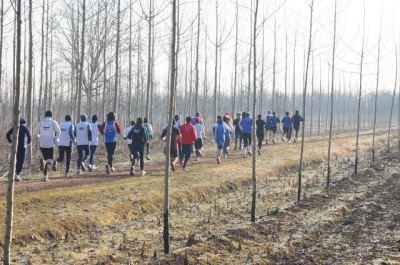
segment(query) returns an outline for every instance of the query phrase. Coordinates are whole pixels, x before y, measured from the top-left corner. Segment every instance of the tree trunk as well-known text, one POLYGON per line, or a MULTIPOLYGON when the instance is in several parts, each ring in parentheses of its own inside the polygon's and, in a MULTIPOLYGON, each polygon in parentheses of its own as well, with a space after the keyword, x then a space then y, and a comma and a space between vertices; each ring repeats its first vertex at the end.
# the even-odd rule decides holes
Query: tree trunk
POLYGON ((146 101, 146 109, 145 117, 149 117, 150 107, 150 97, 151 83, 152 75, 151 71, 152 67, 151 68, 152 61, 151 57, 152 39, 152 25, 153 13, 152 15, 153 7, 153 0, 149 0, 149 12, 148 21, 149 25, 148 34, 148 55, 147 76, 147 80, 146 101))
POLYGON ((133 118, 131 117, 132 97, 132 0, 130 0, 129 11, 129 57, 129 62, 128 85, 128 118, 129 120, 133 118))
POLYGON ((379 87, 379 83, 380 65, 380 50, 381 38, 382 20, 381 21, 380 31, 379 33, 378 48, 377 67, 376 87, 375 97, 374 108, 374 113, 373 132, 372 151, 372 162, 375 162, 375 145, 376 131, 377 111, 378 91, 379 87))
POLYGON ((44 41, 45 43, 44 36, 45 38, 44 30, 45 20, 44 22, 45 16, 45 0, 43 0, 42 7, 42 18, 41 37, 41 56, 40 75, 40 80, 39 95, 38 116, 38 120, 40 120, 42 116, 42 103, 43 85, 43 78, 44 58, 44 41))
MULTIPOLYGON (((272 92, 272 96, 271 94, 272 100, 272 107, 275 111, 276 109, 275 93, 276 89, 276 62, 277 44, 277 39, 276 35, 277 31, 276 26, 276 20, 275 18, 274 29, 274 45, 273 64, 273 73, 272 92)), ((285 109, 284 111, 286 111, 285 109)), ((255 115, 255 113, 253 114, 255 115)), ((255 118, 255 116, 253 117, 255 118)))
POLYGON ((175 48, 176 40, 176 0, 172 0, 172 29, 171 44, 170 67, 170 89, 169 105, 168 124, 168 128, 166 148, 165 172, 164 183, 164 205, 163 209, 164 227, 163 233, 164 243, 164 253, 169 255, 170 249, 169 222, 169 181, 170 159, 170 152, 172 128, 172 124, 174 112, 175 83, 176 59, 176 52, 175 48))
MULTIPOLYGON (((33 126, 32 127, 33 121, 32 107, 33 89, 33 37, 32 22, 33 0, 29 0, 29 14, 28 18, 29 22, 29 40, 28 63, 28 77, 27 100, 27 125, 30 129, 32 132, 33 126)), ((32 162, 32 145, 28 145, 27 149, 28 153, 28 159, 27 161, 30 165, 32 162)))
POLYGON ((201 19, 200 21, 201 15, 201 9, 200 0, 198 0, 198 12, 197 23, 198 21, 197 28, 197 34, 196 49, 195 68, 195 111, 198 112, 199 112, 198 100, 199 100, 199 55, 200 35, 200 25, 201 19))
POLYGON ((15 92, 15 98, 13 110, 13 129, 12 142, 10 162, 9 169, 7 189, 7 200, 6 223, 4 245, 4 259, 3 264, 7 265, 11 264, 10 255, 12 238, 13 218, 14 194, 14 181, 16 162, 16 157, 18 141, 19 129, 20 100, 21 80, 21 60, 22 38, 22 0, 17 0, 17 10, 16 14, 17 20, 17 32, 16 36, 17 40, 16 45, 16 57, 13 59, 16 61, 15 92))
POLYGON ((81 47, 79 73, 79 85, 77 89, 78 89, 78 96, 77 103, 78 101, 77 112, 75 116, 78 122, 78 117, 81 113, 82 101, 83 79, 84 55, 85 57, 85 33, 86 13, 86 0, 83 0, 82 7, 82 20, 81 41, 81 47))
POLYGON ((237 81, 237 75, 238 55, 238 35, 239 29, 238 24, 239 26, 238 19, 239 21, 238 10, 238 0, 236 0, 235 23, 236 30, 235 35, 235 45, 234 64, 234 68, 233 87, 233 91, 232 96, 233 94, 233 100, 231 112, 231 113, 232 118, 236 110, 236 101, 237 81))
POLYGON ((331 162, 331 149, 332 137, 333 117, 333 111, 334 106, 333 102, 334 98, 334 90, 335 62, 336 42, 336 32, 337 12, 337 5, 336 0, 335 0, 334 21, 334 33, 333 38, 332 59, 332 74, 331 87, 330 114, 330 124, 329 137, 328 150, 327 167, 328 165, 327 174, 327 187, 331 186, 330 185, 331 162))
MULTIPOLYGON (((311 0, 310 9, 310 22, 309 39, 307 57, 306 65, 304 82, 303 97, 303 117, 305 121, 306 119, 306 99, 307 89, 308 75, 310 56, 311 53, 312 37, 313 13, 314 1, 315 0, 311 0)), ((305 126, 303 123, 302 130, 302 140, 301 144, 300 161, 298 177, 299 177, 298 182, 298 196, 297 200, 300 201, 301 197, 301 187, 302 173, 303 165, 304 143, 304 136, 305 126)))
POLYGON ((254 112, 253 120, 253 124, 252 137, 254 142, 252 146, 252 154, 253 152, 252 161, 252 194, 251 215, 251 222, 255 222, 256 218, 256 210, 257 186, 256 163, 256 143, 255 145, 256 139, 256 115, 257 91, 256 87, 257 73, 256 69, 257 63, 256 45, 257 33, 257 25, 258 5, 259 1, 256 0, 256 3, 254 17, 253 40, 253 50, 254 54, 253 65, 253 84, 254 88, 253 95, 253 114, 254 112))
MULTIPOLYGON (((389 122, 388 136, 387 145, 387 151, 389 155, 390 153, 390 137, 391 133, 392 117, 394 105, 394 101, 397 87, 397 81, 398 65, 398 61, 397 46, 395 46, 396 67, 395 72, 395 79, 393 93, 392 98, 390 115, 389 122)), ((400 109, 400 105, 399 103, 399 107, 400 109)), ((399 129, 400 129, 400 126, 399 127, 398 125, 399 129)), ((400 114, 400 112, 398 113, 400 114)), ((400 117, 400 115, 398 116, 400 117)), ((400 122, 399 124, 400 125, 400 122)))
POLYGON ((114 94, 113 109, 117 114, 119 111, 119 89, 118 85, 119 77, 119 56, 120 36, 120 27, 121 21, 120 23, 121 4, 121 0, 118 0, 117 20, 117 33, 116 48, 115 67, 114 94))
POLYGON ((360 59, 360 63, 359 84, 358 102, 357 117, 357 125, 356 144, 356 148, 355 153, 356 151, 355 164, 355 174, 359 173, 358 172, 359 149, 359 136, 360 130, 361 110, 362 89, 363 73, 363 68, 364 50, 365 30, 365 4, 364 7, 364 20, 363 35, 360 59))
POLYGON ((217 115, 217 99, 218 79, 218 21, 218 8, 219 0, 216 0, 216 28, 215 47, 215 59, 214 78, 214 98, 213 111, 213 115, 212 119, 215 119, 217 115))

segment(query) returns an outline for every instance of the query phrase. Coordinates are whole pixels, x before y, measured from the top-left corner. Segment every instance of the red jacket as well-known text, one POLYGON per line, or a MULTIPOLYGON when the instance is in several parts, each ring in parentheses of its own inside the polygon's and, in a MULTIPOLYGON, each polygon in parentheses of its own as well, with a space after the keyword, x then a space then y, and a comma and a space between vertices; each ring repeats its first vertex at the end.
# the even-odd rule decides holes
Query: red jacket
POLYGON ((195 141, 197 140, 197 136, 196 131, 194 127, 191 123, 192 122, 188 122, 185 124, 180 126, 179 131, 180 129, 181 135, 181 141, 182 145, 194 145, 195 141))

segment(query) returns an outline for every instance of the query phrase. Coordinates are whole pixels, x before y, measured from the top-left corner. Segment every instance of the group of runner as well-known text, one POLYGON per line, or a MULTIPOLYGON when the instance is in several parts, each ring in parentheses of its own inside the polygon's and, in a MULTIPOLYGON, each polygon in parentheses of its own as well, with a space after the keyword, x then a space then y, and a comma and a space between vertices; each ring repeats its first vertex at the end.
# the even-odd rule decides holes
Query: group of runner
MULTIPOLYGON (((99 135, 103 134, 107 155, 107 163, 105 167, 107 175, 115 171, 113 164, 118 135, 122 133, 130 151, 129 157, 131 162, 130 175, 135 176, 135 166, 140 165, 140 176, 145 175, 144 166, 144 155, 146 151, 146 158, 150 161, 150 143, 153 133, 153 128, 146 118, 138 118, 122 131, 120 125, 116 119, 116 113, 109 112, 104 123, 99 125, 97 115, 93 115, 90 123, 86 114, 80 114, 80 122, 75 125, 72 124, 72 118, 69 114, 65 116, 65 121, 59 124, 54 120, 52 111, 48 110, 45 114, 45 118, 38 123, 33 131, 33 135, 38 137, 38 142, 42 155, 40 159, 40 169, 43 173, 43 181, 48 181, 48 166, 56 172, 58 164, 66 159, 65 177, 71 177, 70 168, 72 149, 76 142, 77 154, 77 175, 88 169, 91 173, 95 168, 94 159, 99 141, 99 135), (54 160, 54 148, 57 143, 59 153, 58 158, 54 160)), ((176 170, 176 163, 179 157, 179 163, 184 171, 188 171, 187 164, 194 151, 196 156, 196 162, 201 158, 203 142, 206 138, 203 119, 200 117, 200 113, 196 113, 195 117, 186 117, 185 123, 181 124, 179 115, 175 115, 172 124, 172 130, 170 150, 170 168, 171 172, 176 170)), ((217 147, 216 158, 217 164, 221 164, 221 156, 228 157, 231 138, 235 140, 235 150, 243 150, 243 157, 251 156, 253 121, 249 112, 238 113, 233 121, 228 112, 223 116, 218 116, 212 127, 212 131, 217 147)), ((293 116, 287 111, 281 122, 274 111, 268 111, 264 120, 260 113, 256 121, 256 134, 258 141, 258 154, 261 155, 261 148, 265 136, 267 143, 275 143, 276 134, 279 123, 283 123, 283 133, 281 137, 282 141, 291 141, 292 127, 295 131, 294 141, 297 141, 300 124, 303 119, 297 110, 293 116)), ((21 181, 20 175, 26 155, 27 145, 31 143, 32 137, 29 129, 26 125, 26 120, 22 118, 20 124, 17 153, 17 159, 15 181, 21 181)), ((168 123, 163 129, 159 139, 165 140, 168 132, 168 123)), ((13 132, 13 127, 7 133, 7 138, 10 143, 13 132)))

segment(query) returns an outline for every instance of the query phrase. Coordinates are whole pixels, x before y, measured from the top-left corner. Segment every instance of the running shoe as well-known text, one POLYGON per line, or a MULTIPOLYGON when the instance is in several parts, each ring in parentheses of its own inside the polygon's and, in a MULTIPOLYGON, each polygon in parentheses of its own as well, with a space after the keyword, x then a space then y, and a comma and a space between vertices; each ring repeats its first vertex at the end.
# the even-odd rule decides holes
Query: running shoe
POLYGON ((291 143, 290 139, 288 142, 289 143, 291 143))
POLYGON ((143 176, 147 173, 143 170, 143 171, 140 172, 140 175, 143 176))
POLYGON ((132 162, 134 158, 132 154, 130 154, 129 157, 131 162, 132 162))
POLYGON ((198 152, 199 157, 203 156, 202 155, 201 151, 199 149, 198 152))
POLYGON ((135 167, 133 166, 131 166, 130 169, 130 176, 134 176, 135 174, 135 173, 134 170, 135 172, 135 167))
POLYGON ((108 165, 105 166, 106 170, 106 174, 110 174, 110 166, 108 165))
POLYGON ((281 139, 284 143, 284 138, 285 137, 281 136, 281 139))
POLYGON ((179 158, 179 165, 183 165, 183 158, 179 158))
POLYGON ((89 164, 88 167, 89 172, 92 172, 93 170, 93 165, 89 164))
POLYGON ((47 182, 49 180, 47 175, 45 175, 42 179, 43 182, 47 182))
POLYGON ((297 142, 297 138, 294 138, 294 143, 296 143, 297 142))
POLYGON ((275 144, 275 140, 273 138, 272 140, 273 144, 275 144))
POLYGON ((110 170, 111 172, 115 172, 115 168, 113 167, 111 167, 110 170))
POLYGON ((18 182, 22 181, 19 175, 16 175, 14 180, 17 182, 18 182))
POLYGON ((258 149, 258 154, 261 155, 261 149, 258 149))
POLYGON ((252 156, 252 153, 249 151, 247 154, 250 156, 252 156))
POLYGON ((183 171, 187 172, 190 171, 186 168, 188 167, 183 167, 183 171))
POLYGON ((217 160, 217 164, 221 164, 221 161, 219 157, 215 160, 217 160))
POLYGON ((146 155, 146 159, 149 160, 150 160, 150 156, 148 155, 146 155))
POLYGON ((174 171, 176 170, 175 163, 173 162, 171 162, 171 170, 174 171))
POLYGON ((81 166, 82 171, 86 171, 86 166, 82 161, 81 166))
POLYGON ((81 171, 81 169, 77 169, 77 173, 79 176, 82 172, 81 171))

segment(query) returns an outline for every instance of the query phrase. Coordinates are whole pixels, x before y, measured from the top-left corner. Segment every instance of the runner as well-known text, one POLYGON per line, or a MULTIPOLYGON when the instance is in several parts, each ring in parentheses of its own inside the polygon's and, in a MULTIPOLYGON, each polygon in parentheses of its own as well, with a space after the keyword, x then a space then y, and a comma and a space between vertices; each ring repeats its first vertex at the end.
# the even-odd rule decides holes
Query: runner
POLYGON ((184 171, 188 171, 187 167, 186 166, 190 158, 194 144, 197 139, 196 131, 194 127, 191 123, 191 117, 187 117, 186 119, 186 123, 185 124, 180 126, 180 130, 182 137, 181 144, 182 142, 182 153, 184 157, 183 169, 184 171))
POLYGON ((33 131, 33 135, 39 137, 39 145, 43 158, 40 158, 40 170, 43 171, 43 177, 42 181, 48 182, 48 174, 47 176, 48 165, 52 165, 53 172, 57 170, 57 161, 53 160, 54 152, 54 148, 55 142, 59 140, 55 138, 60 136, 61 132, 58 123, 52 119, 54 114, 49 110, 45 112, 45 118, 39 122, 36 126, 33 131))
POLYGON ((282 119, 283 127, 283 136, 282 134, 281 138, 284 143, 284 137, 285 135, 288 140, 288 143, 290 143, 291 136, 292 130, 292 121, 290 112, 286 112, 285 115, 286 116, 282 119))
POLYGON ((87 121, 87 115, 85 114, 81 114, 80 117, 80 122, 76 126, 76 139, 78 156, 77 163, 77 174, 81 174, 81 171, 85 171, 86 169, 85 163, 88 158, 89 158, 90 154, 90 149, 89 145, 92 137, 91 127, 89 123, 87 121), (85 154, 85 156, 83 156, 83 151, 85 154))
POLYGON ((199 118, 200 119, 200 123, 199 124, 203 126, 204 126, 204 122, 202 118, 201 119, 200 114, 198 111, 195 115, 195 117, 193 117, 191 122, 194 127, 196 123, 196 118, 199 118))
POLYGON ((75 141, 75 127, 71 122, 72 119, 70 115, 66 115, 65 117, 65 121, 59 124, 59 125, 61 132, 59 139, 58 146, 59 152, 59 156, 56 161, 59 163, 63 161, 64 159, 64 152, 66 155, 66 163, 65 176, 66 178, 71 177, 72 177, 72 175, 69 171, 71 159, 72 149, 73 142, 75 141))
POLYGON ((246 158, 247 154, 250 156, 252 155, 251 150, 251 142, 252 126, 253 120, 254 119, 250 118, 250 113, 248 112, 246 112, 244 118, 243 116, 239 124, 241 126, 242 130, 242 135, 244 146, 243 151, 244 149, 244 154, 243 158, 246 158))
POLYGON ((300 128, 300 122, 304 122, 304 119, 299 115, 299 111, 297 110, 296 109, 295 114, 292 118, 292 122, 294 130, 295 130, 295 134, 294 141, 296 143, 298 139, 298 132, 300 128))
POLYGON ((241 134, 241 129, 239 125, 240 117, 241 117, 241 113, 237 113, 236 115, 236 119, 234 119, 233 124, 235 136, 234 135, 235 142, 235 146, 234 150, 237 150, 237 145, 239 139, 239 150, 243 149, 242 148, 241 143, 242 139, 241 134))
POLYGON ((196 131, 197 137, 197 139, 195 143, 196 157, 196 161, 198 161, 201 156, 201 150, 203 146, 203 138, 206 139, 205 130, 204 131, 204 126, 199 124, 201 121, 199 117, 198 116, 195 120, 196 124, 194 126, 196 131))
POLYGON ((229 115, 229 113, 226 113, 224 117, 223 116, 223 121, 226 125, 227 126, 227 130, 225 132, 225 140, 223 149, 224 157, 225 158, 227 157, 229 148, 230 146, 231 135, 234 129, 232 123, 232 121, 229 115))
MULTIPOLYGON (((178 141, 180 140, 181 136, 179 129, 176 127, 175 126, 175 121, 173 120, 172 124, 173 124, 171 140, 170 149, 170 165, 171 171, 175 171, 176 169, 176 162, 178 155, 178 141)), ((162 133, 160 137, 162 140, 166 141, 166 139, 168 127, 166 128, 164 128, 162 133)))
MULTIPOLYGON (((27 145, 31 144, 32 136, 31 138, 31 133, 29 129, 26 125, 26 119, 21 117, 20 121, 20 125, 18 137, 18 142, 16 158, 16 167, 15 176, 14 180, 18 182, 21 181, 20 175, 23 167, 26 156, 26 151, 27 145)), ((7 139, 10 144, 12 143, 11 135, 13 134, 13 126, 6 134, 7 139)))
POLYGON ((228 129, 227 125, 224 122, 223 124, 223 120, 221 116, 217 116, 217 122, 214 124, 212 129, 213 131, 214 138, 217 144, 217 154, 216 161, 217 159, 217 164, 220 164, 221 163, 221 159, 220 159, 223 149, 225 142, 225 133, 228 129))
POLYGON ((148 139, 147 140, 146 145, 145 143, 146 149, 146 159, 149 160, 150 160, 150 155, 149 157, 150 149, 150 142, 152 138, 153 133, 153 129, 151 124, 148 123, 148 119, 146 118, 143 119, 144 125, 144 126, 147 130, 148 139))
POLYGON ((144 126, 143 123, 142 118, 137 118, 136 124, 130 131, 127 136, 127 139, 132 141, 131 142, 128 146, 130 150, 130 152, 133 157, 131 161, 130 175, 133 176, 135 175, 135 163, 137 158, 141 159, 140 160, 140 175, 143 176, 145 175, 144 166, 144 148, 148 138, 147 131, 144 126))
POLYGON ((259 113, 258 118, 256 121, 256 134, 258 141, 258 154, 261 155, 261 150, 262 144, 264 137, 265 130, 267 129, 267 125, 265 121, 265 120, 262 119, 262 115, 260 114, 259 113))
POLYGON ((272 117, 270 119, 268 126, 270 128, 272 135, 272 139, 271 139, 274 144, 275 144, 275 140, 277 128, 279 123, 280 123, 280 119, 276 116, 276 112, 274 110, 272 113, 272 117))
POLYGON ((115 169, 113 166, 113 157, 115 152, 117 139, 119 134, 121 133, 121 128, 119 124, 116 120, 116 113, 110 111, 107 115, 107 121, 102 124, 100 128, 100 133, 104 135, 104 139, 105 145, 107 152, 107 157, 108 163, 105 167, 106 169, 106 173, 109 174, 115 171, 115 169))
POLYGON ((272 111, 270 110, 268 110, 267 115, 265 117, 265 121, 267 126, 266 129, 266 133, 267 133, 265 137, 266 139, 266 144, 268 144, 272 139, 272 132, 269 126, 271 117, 272 117, 272 111))
POLYGON ((94 161, 94 156, 96 152, 98 145, 98 140, 99 136, 100 124, 96 121, 98 121, 98 119, 97 115, 93 115, 92 118, 92 123, 90 123, 91 128, 92 132, 92 139, 90 143, 90 155, 88 168, 91 173, 95 168, 94 161))

